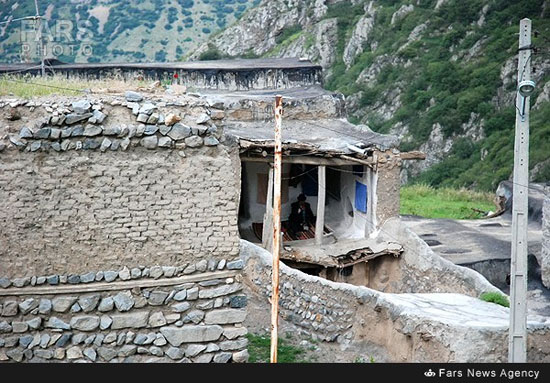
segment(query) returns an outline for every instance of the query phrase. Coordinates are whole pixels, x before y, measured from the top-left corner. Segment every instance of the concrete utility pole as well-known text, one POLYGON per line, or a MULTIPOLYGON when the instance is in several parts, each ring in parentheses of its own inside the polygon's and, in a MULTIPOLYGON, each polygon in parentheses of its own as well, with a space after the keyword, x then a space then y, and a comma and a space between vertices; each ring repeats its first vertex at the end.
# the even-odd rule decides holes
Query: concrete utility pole
POLYGON ((273 226, 273 248, 272 253, 273 257, 272 272, 271 323, 271 340, 270 359, 271 363, 277 363, 278 329, 279 281, 279 262, 281 243, 281 192, 282 170, 282 149, 281 126, 283 109, 282 108, 282 96, 277 95, 275 99, 275 136, 274 169, 273 226))
POLYGON ((42 32, 42 19, 40 15, 38 3, 38 0, 35 0, 36 15, 37 27, 37 36, 39 40, 38 42, 40 47, 41 69, 41 74, 43 78, 45 75, 45 67, 44 52, 44 48, 42 32))
POLYGON ((534 83, 530 84, 531 68, 531 20, 526 18, 520 21, 518 72, 518 90, 516 100, 516 114, 514 160, 513 185, 512 237, 511 260, 511 279, 510 295, 511 299, 509 337, 509 348, 508 363, 525 363, 527 358, 527 323, 526 319, 527 309, 527 280, 528 276, 527 261, 528 240, 527 235, 528 194, 529 146, 529 97, 534 89, 534 83))

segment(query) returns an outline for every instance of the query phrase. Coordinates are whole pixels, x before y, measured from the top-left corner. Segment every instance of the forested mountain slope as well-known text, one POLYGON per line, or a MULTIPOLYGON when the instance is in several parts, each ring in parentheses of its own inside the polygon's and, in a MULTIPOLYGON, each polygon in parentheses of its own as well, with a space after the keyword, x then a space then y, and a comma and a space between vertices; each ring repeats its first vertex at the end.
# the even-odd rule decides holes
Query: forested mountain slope
POLYGON ((533 44, 539 49, 531 58, 538 89, 532 98, 530 164, 532 181, 550 180, 550 18, 550 2, 542 0, 366 0, 344 1, 310 0, 272 0, 261 2, 258 7, 250 9, 235 23, 211 38, 194 53, 194 58, 239 57, 277 57, 290 56, 307 57, 325 67, 325 87, 342 92, 347 96, 347 106, 353 122, 367 124, 376 131, 395 133, 402 137, 402 150, 421 149, 429 155, 427 161, 408 161, 403 174, 403 181, 425 182, 435 185, 464 186, 482 189, 494 189, 499 181, 510 178, 512 174, 519 19, 526 17, 532 18, 534 31, 533 44))

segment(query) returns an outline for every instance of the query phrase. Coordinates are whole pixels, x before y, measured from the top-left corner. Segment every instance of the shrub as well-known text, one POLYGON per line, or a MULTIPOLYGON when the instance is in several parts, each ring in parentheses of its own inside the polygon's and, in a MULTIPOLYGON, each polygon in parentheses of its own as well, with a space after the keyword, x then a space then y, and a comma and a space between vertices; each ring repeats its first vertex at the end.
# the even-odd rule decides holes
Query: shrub
POLYGON ((208 50, 200 54, 199 59, 199 60, 203 61, 208 60, 219 60, 223 58, 223 54, 213 45, 209 45, 208 50))
POLYGON ((487 302, 494 303, 498 304, 505 307, 509 307, 510 305, 507 297, 497 292, 485 292, 480 295, 480 299, 487 302))
POLYGON ((297 25, 293 25, 285 28, 281 31, 279 35, 276 36, 275 40, 277 44, 281 44, 282 43, 290 37, 302 31, 302 26, 298 24, 297 25))

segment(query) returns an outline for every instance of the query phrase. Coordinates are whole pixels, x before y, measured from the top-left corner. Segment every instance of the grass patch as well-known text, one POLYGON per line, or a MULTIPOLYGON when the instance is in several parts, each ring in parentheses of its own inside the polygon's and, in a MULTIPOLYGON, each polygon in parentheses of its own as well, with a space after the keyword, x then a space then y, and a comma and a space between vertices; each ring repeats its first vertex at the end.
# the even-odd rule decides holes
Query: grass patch
POLYGON ((498 304, 505 307, 509 307, 510 305, 507 297, 497 292, 485 292, 480 295, 480 299, 487 302, 498 304))
POLYGON ((496 207, 493 202, 493 193, 474 191, 463 188, 459 189, 447 188, 436 188, 423 184, 403 186, 400 191, 401 201, 401 207, 400 214, 405 215, 415 215, 427 218, 473 219, 480 218, 484 215, 472 209, 478 209, 484 211, 495 211, 496 207))
MULTIPOLYGON (((248 347, 249 355, 249 363, 268 363, 270 360, 270 338, 271 337, 248 333, 247 337, 249 341, 248 347)), ((310 362, 306 357, 306 350, 301 347, 292 345, 286 339, 278 338, 278 363, 305 363, 310 362)))
POLYGON ((25 77, 5 76, 0 76, 0 96, 9 96, 29 99, 33 97, 37 97, 53 95, 81 96, 86 93, 92 93, 119 92, 124 89, 129 89, 147 86, 146 82, 140 81, 100 80, 87 81, 81 80, 69 80, 60 76, 56 76, 44 78, 38 77, 25 77))

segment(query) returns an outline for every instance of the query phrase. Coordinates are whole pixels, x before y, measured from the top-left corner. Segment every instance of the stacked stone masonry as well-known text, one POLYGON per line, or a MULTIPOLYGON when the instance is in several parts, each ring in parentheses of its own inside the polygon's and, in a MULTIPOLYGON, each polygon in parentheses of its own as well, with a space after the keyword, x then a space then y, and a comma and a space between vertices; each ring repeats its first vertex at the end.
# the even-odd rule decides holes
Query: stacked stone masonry
POLYGON ((85 293, 76 291, 60 293, 51 287, 30 287, 0 290, 0 362, 47 362, 51 361, 72 362, 187 362, 209 363, 244 362, 248 360, 246 328, 241 325, 246 316, 247 297, 242 293, 241 275, 235 269, 230 277, 218 271, 209 274, 203 273, 194 281, 170 286, 141 288, 138 284, 131 285, 132 281, 125 282, 115 290, 109 290, 103 285, 96 285, 96 291, 85 293), (12 289, 17 289, 16 296, 6 295, 12 289))
POLYGON ((243 263, 239 258, 239 241, 237 221, 240 186, 240 164, 237 150, 224 136, 222 124, 226 112, 192 96, 177 97, 171 100, 148 98, 137 92, 127 92, 122 96, 88 96, 84 98, 4 99, 0 102, 0 223, 0 362, 44 361, 51 362, 244 362, 248 359, 245 320, 247 300, 240 283, 243 263))

